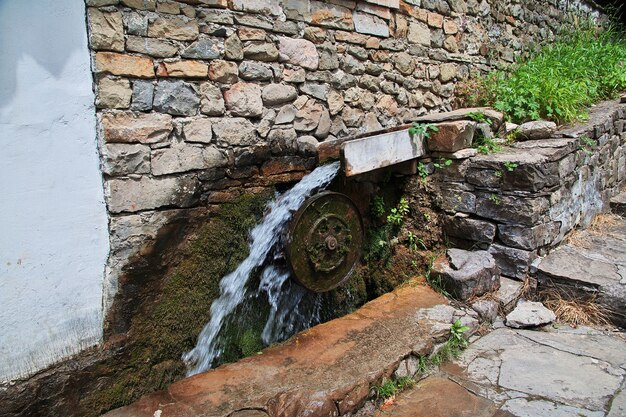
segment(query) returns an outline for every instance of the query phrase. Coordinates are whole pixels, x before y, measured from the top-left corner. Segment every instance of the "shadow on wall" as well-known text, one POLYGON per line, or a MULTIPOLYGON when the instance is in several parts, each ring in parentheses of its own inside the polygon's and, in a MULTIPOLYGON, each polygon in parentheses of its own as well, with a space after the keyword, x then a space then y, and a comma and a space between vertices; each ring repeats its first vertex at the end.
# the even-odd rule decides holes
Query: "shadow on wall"
POLYGON ((29 56, 56 78, 59 78, 74 51, 80 49, 85 39, 84 29, 78 26, 65 24, 68 20, 75 20, 80 14, 80 19, 84 19, 84 7, 64 7, 60 5, 43 7, 43 3, 57 3, 53 0, 42 0, 35 2, 0 0, 0 67, 0 73, 3 77, 0 81, 0 109, 10 103, 15 96, 17 88, 17 72, 18 62, 29 56), (9 30, 15 27, 14 21, 22 22, 24 30, 16 31, 9 30), (32 30, 30 25, 45 21, 45 27, 32 30), (48 36, 40 36, 43 32, 48 36))

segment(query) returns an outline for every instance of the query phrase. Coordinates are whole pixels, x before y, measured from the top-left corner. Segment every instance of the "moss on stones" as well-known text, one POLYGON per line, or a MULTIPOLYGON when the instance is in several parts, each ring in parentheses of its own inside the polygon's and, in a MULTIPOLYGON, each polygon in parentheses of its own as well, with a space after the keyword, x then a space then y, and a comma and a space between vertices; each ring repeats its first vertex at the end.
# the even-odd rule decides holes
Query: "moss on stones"
MULTIPOLYGON (((90 390, 80 401, 80 415, 96 416, 108 410, 130 403, 146 393, 166 388, 172 382, 184 376, 185 368, 180 359, 182 353, 194 347, 198 335, 210 316, 210 305, 219 294, 219 282, 222 276, 231 271, 248 255, 248 232, 263 216, 264 206, 273 194, 269 191, 256 195, 244 195, 234 202, 222 205, 219 212, 202 225, 184 245, 177 266, 172 267, 162 280, 160 294, 156 300, 150 300, 134 318, 127 336, 127 342, 120 352, 101 365, 99 374, 107 374, 101 378, 98 389, 90 390)), ((259 348, 260 334, 244 333, 241 342, 241 353, 249 354, 259 348)))

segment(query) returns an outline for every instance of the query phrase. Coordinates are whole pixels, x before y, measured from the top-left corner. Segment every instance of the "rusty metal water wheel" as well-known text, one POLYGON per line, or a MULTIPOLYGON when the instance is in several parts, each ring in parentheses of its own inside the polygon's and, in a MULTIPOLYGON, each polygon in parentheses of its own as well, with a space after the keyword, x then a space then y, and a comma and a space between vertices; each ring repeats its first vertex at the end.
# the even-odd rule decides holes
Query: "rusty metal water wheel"
POLYGON ((350 277, 360 256, 361 249, 363 242, 363 227, 361 217, 358 209, 351 199, 340 193, 326 191, 307 199, 296 213, 290 225, 286 248, 288 261, 295 279, 302 285, 313 292, 324 292, 334 289, 347 281, 350 277))

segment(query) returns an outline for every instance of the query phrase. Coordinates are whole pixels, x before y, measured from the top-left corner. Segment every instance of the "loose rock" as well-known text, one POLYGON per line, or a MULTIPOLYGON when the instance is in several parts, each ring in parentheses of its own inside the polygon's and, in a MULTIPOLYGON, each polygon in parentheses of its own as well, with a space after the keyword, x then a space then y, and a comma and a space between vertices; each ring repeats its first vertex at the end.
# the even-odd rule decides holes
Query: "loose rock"
POLYGON ((535 121, 527 122, 522 124, 518 127, 519 133, 517 137, 521 140, 532 140, 549 138, 556 129, 557 125, 553 122, 542 120, 535 121))
POLYGON ((542 303, 520 300, 514 310, 506 316, 506 326, 514 328, 521 328, 534 327, 551 323, 556 319, 555 313, 546 308, 542 303))

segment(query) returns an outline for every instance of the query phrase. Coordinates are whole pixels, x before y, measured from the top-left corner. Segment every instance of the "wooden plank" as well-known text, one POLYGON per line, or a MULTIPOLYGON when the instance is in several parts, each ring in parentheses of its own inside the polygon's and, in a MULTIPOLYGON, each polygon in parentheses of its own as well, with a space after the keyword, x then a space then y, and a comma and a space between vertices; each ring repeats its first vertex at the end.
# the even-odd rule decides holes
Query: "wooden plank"
POLYGON ((414 159, 423 156, 425 152, 424 142, 422 137, 418 135, 411 137, 407 129, 377 135, 354 140, 346 142, 342 145, 342 163, 347 177, 353 176, 414 159))

